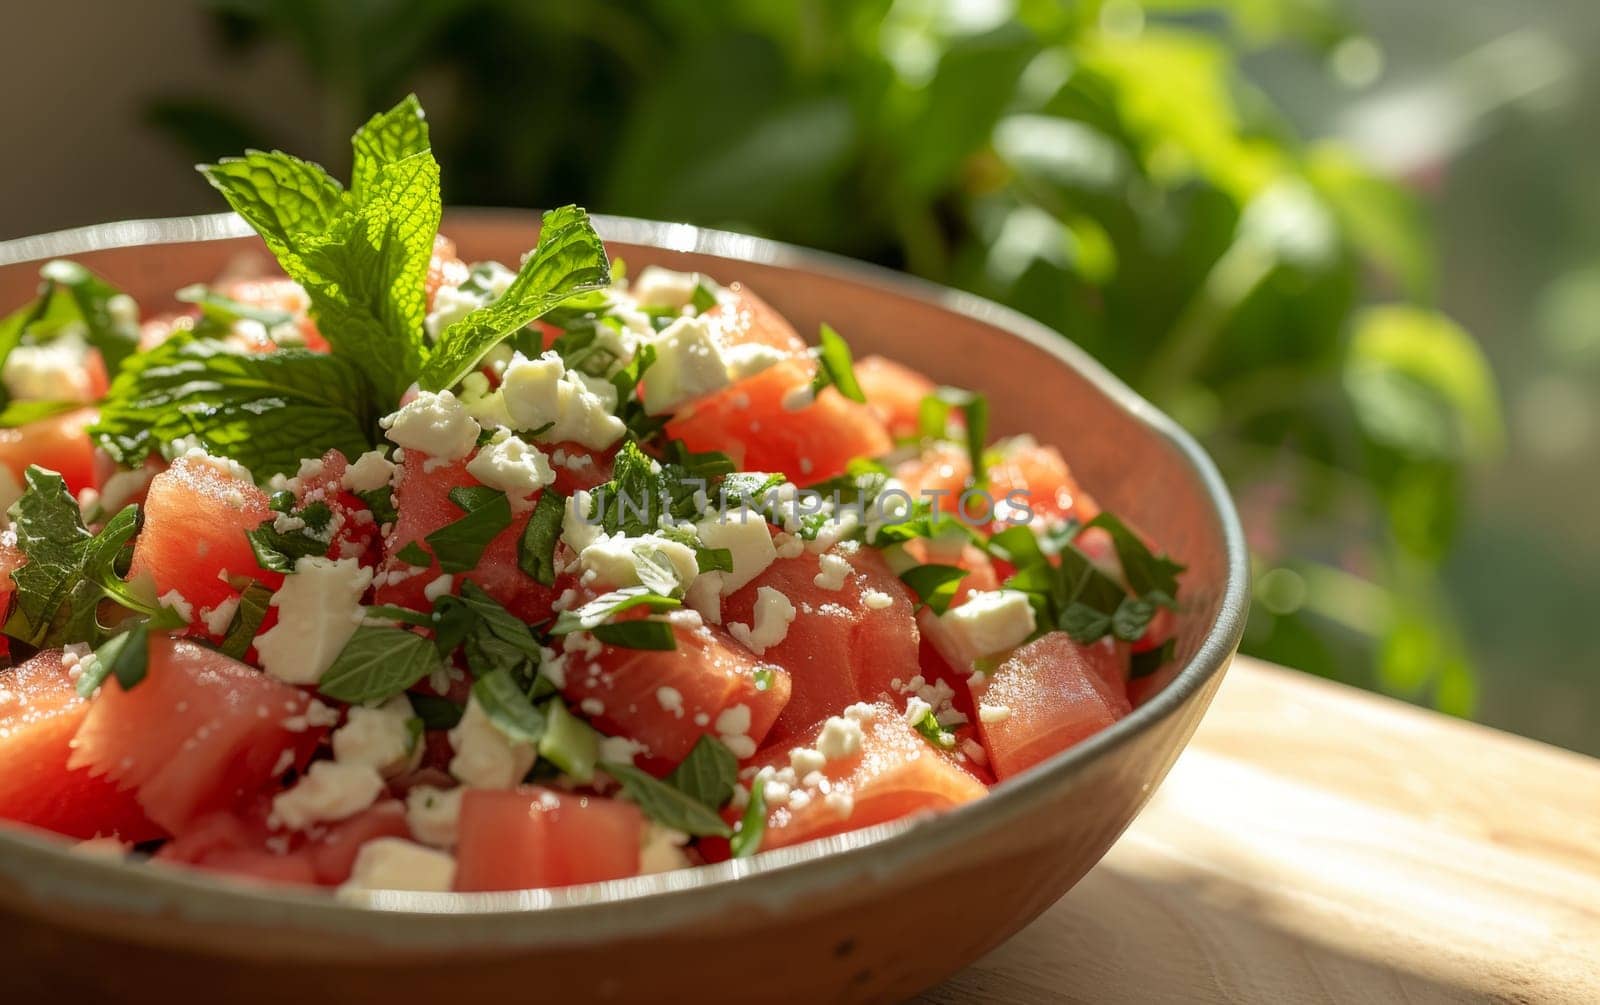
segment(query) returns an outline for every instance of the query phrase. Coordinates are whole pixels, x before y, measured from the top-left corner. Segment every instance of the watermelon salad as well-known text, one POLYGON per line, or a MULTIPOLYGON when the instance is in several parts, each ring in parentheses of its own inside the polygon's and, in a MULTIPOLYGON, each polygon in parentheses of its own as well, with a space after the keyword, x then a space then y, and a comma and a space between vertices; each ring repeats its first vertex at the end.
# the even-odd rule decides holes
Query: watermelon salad
POLYGON ((854 360, 844 337, 824 325, 813 343, 734 275, 712 276, 613 262, 581 208, 545 213, 535 246, 519 263, 463 262, 440 228, 439 178, 421 108, 410 98, 356 133, 349 184, 291 155, 253 151, 200 169, 270 250, 277 270, 204 278, 176 293, 177 312, 152 313, 78 263, 44 265, 38 296, 0 321, 0 606, 0 820, 69 838, 81 851, 280 884, 363 890, 482 891, 556 887, 698 866, 964 805, 1130 713, 1172 654, 1180 567, 1078 486, 1060 452, 1025 435, 990 438, 984 399, 877 356, 854 360))

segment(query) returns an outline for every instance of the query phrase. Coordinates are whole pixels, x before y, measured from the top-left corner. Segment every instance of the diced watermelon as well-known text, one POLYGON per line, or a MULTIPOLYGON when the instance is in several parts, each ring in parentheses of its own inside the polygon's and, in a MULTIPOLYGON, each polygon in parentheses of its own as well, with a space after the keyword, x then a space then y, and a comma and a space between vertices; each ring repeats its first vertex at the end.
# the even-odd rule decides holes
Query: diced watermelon
POLYGON ((71 741, 89 710, 89 703, 77 695, 75 685, 58 649, 40 653, 21 665, 0 670, 0 798, 0 817, 81 839, 110 834, 132 843, 161 836, 161 829, 149 821, 131 794, 84 768, 70 768, 71 741))
MULTIPOLYGON (((384 544, 386 556, 377 579, 376 601, 421 610, 431 607, 423 589, 441 573, 435 558, 424 572, 414 572, 397 554, 412 542, 431 553, 425 536, 461 518, 464 512, 449 499, 450 489, 481 484, 466 471, 466 459, 429 468, 430 461, 418 451, 409 451, 403 461, 393 496, 398 518, 384 544)), ((549 619, 556 592, 542 585, 518 567, 518 545, 532 510, 514 515, 511 524, 491 540, 475 570, 456 576, 451 587, 458 594, 463 581, 471 579, 516 616, 532 624, 549 619)))
POLYGON ((809 359, 807 344, 789 321, 743 284, 735 282, 726 287, 726 295, 719 298, 718 303, 706 311, 703 316, 716 324, 720 339, 724 345, 761 344, 783 351, 796 361, 803 363, 807 371, 804 379, 808 380, 816 365, 809 359))
POLYGON ((463 796, 459 819, 455 889, 462 892, 549 888, 624 878, 638 874, 645 819, 635 805, 607 798, 566 793, 539 787, 524 787, 505 791, 470 789, 463 796))
POLYGON ((1108 638, 1087 646, 1075 642, 1064 632, 1051 632, 1016 650, 972 689, 972 699, 979 712, 979 730, 996 776, 1003 780, 1017 774, 1114 723, 1132 710, 1121 681, 1126 680, 1127 650, 1108 638), (1004 712, 984 716, 983 706, 1004 712))
MULTIPOLYGON (((987 499, 971 498, 967 504, 966 517, 977 522, 985 512, 1008 500, 1014 505, 1025 503, 1037 522, 1071 517, 1085 523, 1101 512, 1097 502, 1077 484, 1060 453, 1053 447, 1037 445, 1030 437, 1015 437, 997 446, 992 452, 996 459, 988 471, 989 482, 984 488, 987 499)), ((914 497, 937 491, 941 510, 953 513, 970 477, 971 467, 965 448, 945 441, 928 444, 918 456, 902 462, 895 467, 895 475, 914 497)))
MULTIPOLYGON (((881 701, 860 723, 861 743, 859 753, 828 761, 822 771, 828 788, 797 779, 796 791, 805 793, 803 806, 794 797, 770 807, 762 849, 774 849, 879 824, 914 813, 945 810, 982 797, 988 789, 964 767, 956 755, 934 748, 907 723, 902 712, 881 701)), ((781 769, 789 765, 789 751, 793 745, 815 746, 824 725, 820 722, 790 742, 775 744, 758 756, 756 764, 781 769)))
POLYGON ((164 472, 154 477, 146 497, 143 528, 136 540, 130 573, 132 578, 149 577, 158 596, 175 589, 199 612, 239 595, 226 579, 232 575, 254 578, 273 590, 282 584, 282 574, 259 567, 246 534, 272 515, 266 494, 246 480, 235 479, 211 463, 181 456, 164 472))
POLYGON ((303 768, 326 729, 305 722, 311 700, 306 694, 211 649, 183 640, 154 635, 150 641, 148 675, 129 691, 112 677, 100 688, 74 740, 70 768, 85 768, 133 791, 147 816, 174 834, 205 811, 229 807, 260 791, 291 766, 303 768))
POLYGON ((376 547, 379 529, 369 508, 361 499, 341 486, 349 462, 337 449, 331 449, 323 456, 315 473, 299 479, 297 498, 300 507, 321 503, 329 507, 333 532, 328 554, 335 558, 362 558, 376 547))
POLYGON ((870 355, 856 361, 853 368, 857 381, 866 397, 868 406, 896 440, 916 436, 919 430, 920 407, 923 399, 937 391, 937 385, 927 377, 904 365, 878 355, 870 355))
POLYGON ((406 820, 405 805, 397 799, 384 799, 350 818, 337 822, 318 832, 302 851, 310 861, 317 882, 323 885, 337 885, 349 879, 357 854, 363 844, 380 837, 411 838, 411 832, 406 820))
POLYGON ((673 625, 676 647, 671 650, 641 650, 601 643, 591 658, 579 644, 568 645, 563 690, 569 700, 584 706, 594 724, 609 734, 627 736, 645 745, 652 758, 672 764, 684 758, 701 735, 719 735, 718 722, 724 714, 743 706, 749 712, 749 725, 740 733, 759 746, 791 697, 790 675, 773 661, 758 659, 717 626, 696 626, 673 625))
POLYGON ((810 405, 791 411, 783 403, 797 386, 792 368, 779 364, 694 403, 667 423, 667 435, 683 440, 691 452, 720 451, 729 455, 742 470, 782 473, 799 484, 812 484, 845 472, 850 459, 881 456, 892 449, 893 442, 882 424, 866 407, 843 397, 832 387, 824 389, 810 405))
POLYGON ((337 886, 348 879, 361 845, 380 837, 410 838, 403 802, 387 798, 350 818, 315 830, 311 835, 273 830, 268 821, 271 801, 264 797, 250 800, 237 809, 212 811, 196 818, 183 832, 156 853, 157 860, 266 881, 302 885, 337 886))
POLYGON ((848 557, 853 570, 839 590, 829 590, 815 582, 821 568, 818 556, 807 552, 792 559, 779 559, 760 575, 722 602, 723 625, 752 624, 760 587, 774 588, 796 606, 796 616, 782 641, 767 650, 761 658, 788 670, 793 690, 770 735, 775 740, 794 735, 849 704, 895 693, 892 681, 909 679, 917 671, 918 631, 913 615, 915 596, 889 569, 879 552, 865 547, 848 557), (868 604, 867 596, 875 592, 889 597, 887 606, 868 604))
POLYGON ((74 496, 84 489, 96 487, 94 453, 86 428, 97 419, 97 411, 91 407, 63 412, 10 428, 0 429, 0 464, 7 468, 19 486, 23 484, 26 470, 31 464, 59 473, 74 496))

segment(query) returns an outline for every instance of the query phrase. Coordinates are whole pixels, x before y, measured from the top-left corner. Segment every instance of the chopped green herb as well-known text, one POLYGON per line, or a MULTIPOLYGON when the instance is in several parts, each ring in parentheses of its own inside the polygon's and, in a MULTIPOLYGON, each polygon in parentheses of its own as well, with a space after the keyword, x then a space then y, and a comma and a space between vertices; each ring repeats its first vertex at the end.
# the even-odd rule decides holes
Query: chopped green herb
POLYGON ((636 607, 643 606, 653 611, 669 610, 681 607, 681 601, 675 598, 654 593, 643 586, 625 588, 602 595, 577 608, 561 612, 550 631, 550 635, 562 635, 577 631, 591 631, 619 614, 636 607))
POLYGON ((603 762, 599 767, 621 784, 625 796, 637 804, 646 815, 663 826, 696 836, 732 837, 733 831, 714 810, 698 799, 630 764, 603 762))
POLYGON ((518 568, 542 585, 549 586, 554 584, 556 572, 554 553, 560 538, 567 499, 550 487, 542 491, 528 520, 518 544, 518 568))
POLYGON ((513 743, 539 744, 547 729, 547 717, 532 703, 508 671, 496 670, 477 679, 472 688, 472 695, 493 725, 513 743))
POLYGON ((413 709, 425 730, 449 730, 458 725, 464 713, 464 707, 448 699, 434 695, 422 693, 412 693, 408 695, 413 709))
POLYGON ((427 568, 432 565, 433 557, 431 553, 424 548, 416 541, 411 541, 396 552, 396 556, 402 561, 413 567, 420 568, 427 568))
POLYGON ((365 624, 360 626, 318 682, 318 691, 325 696, 352 704, 368 704, 379 703, 405 691, 441 665, 429 639, 406 629, 365 624))
POLYGON ((941 750, 953 750, 956 745, 956 737, 940 724, 933 710, 929 707, 912 725, 916 732, 932 745, 941 750))
POLYGON ((125 631, 110 638, 94 651, 94 662, 88 670, 81 674, 77 683, 77 693, 85 698, 91 696, 107 677, 114 676, 125 691, 130 690, 144 679, 148 671, 149 641, 149 622, 140 619, 125 631))
POLYGON ((539 755, 557 766, 561 771, 580 784, 588 784, 592 781, 598 759, 600 735, 587 722, 571 713, 563 701, 558 698, 548 702, 543 706, 547 723, 546 730, 539 743, 539 755))
POLYGON ((968 575, 967 570, 956 566, 929 563, 915 566, 903 572, 899 576, 935 614, 944 614, 953 600, 962 580, 968 575))
POLYGON ((730 836, 730 850, 733 858, 745 858, 755 854, 759 849, 765 834, 767 819, 765 795, 765 781, 759 774, 751 785, 749 799, 737 830, 730 836))
POLYGON ((848 345, 842 337, 826 323, 820 327, 819 345, 817 349, 818 371, 813 383, 814 392, 831 385, 837 388, 843 396, 854 401, 864 403, 866 398, 853 372, 853 358, 848 345))
POLYGON ((449 490, 449 499, 466 514, 459 519, 427 535, 425 539, 444 573, 468 572, 476 568, 490 542, 511 524, 510 502, 504 492, 480 486, 460 486, 449 490))
POLYGON ((671 624, 646 619, 597 625, 591 632, 597 640, 629 649, 642 650, 669 651, 676 649, 676 640, 671 624))
POLYGON ((243 660, 251 646, 265 616, 272 594, 271 590, 259 582, 252 582, 241 592, 238 605, 220 647, 223 653, 237 660, 243 660))
POLYGON ((710 735, 702 735, 688 754, 664 780, 692 798, 713 809, 720 809, 731 797, 736 783, 738 766, 737 759, 725 744, 710 735))

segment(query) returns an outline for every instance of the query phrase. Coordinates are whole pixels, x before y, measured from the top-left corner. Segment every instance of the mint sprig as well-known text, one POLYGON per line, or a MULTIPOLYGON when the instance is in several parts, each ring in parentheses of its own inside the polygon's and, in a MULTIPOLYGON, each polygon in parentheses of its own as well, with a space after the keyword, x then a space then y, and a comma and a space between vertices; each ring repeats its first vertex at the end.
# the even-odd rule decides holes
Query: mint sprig
POLYGON ((438 165, 432 154, 422 110, 413 95, 394 108, 373 118, 353 136, 352 188, 347 191, 321 167, 283 153, 255 151, 200 167, 202 174, 261 236, 288 276, 306 288, 320 331, 336 355, 358 362, 381 402, 392 405, 415 379, 421 365, 426 299, 424 285, 441 214, 438 165))

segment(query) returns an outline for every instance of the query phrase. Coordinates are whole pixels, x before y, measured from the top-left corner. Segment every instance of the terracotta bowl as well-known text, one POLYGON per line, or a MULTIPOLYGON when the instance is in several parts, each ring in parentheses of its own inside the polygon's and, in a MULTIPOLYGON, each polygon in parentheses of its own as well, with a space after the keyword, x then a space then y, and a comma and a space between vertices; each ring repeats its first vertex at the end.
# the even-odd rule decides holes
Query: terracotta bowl
MULTIPOLYGON (((1150 797, 1193 732, 1236 648, 1246 611, 1248 556, 1235 512, 1213 464, 1187 435, 1060 335, 993 303, 845 260, 743 236, 627 219, 603 219, 601 229, 632 271, 653 263, 745 282, 808 333, 825 319, 857 348, 910 361, 937 379, 987 393, 995 434, 1028 432, 1061 449, 1086 488, 1186 563, 1178 659, 1162 689, 1122 722, 995 789, 989 798, 935 818, 891 824, 712 867, 583 887, 504 894, 378 894, 364 904, 87 857, 43 836, 0 827, 0 980, 57 998, 96 993, 115 1000, 170 1001, 186 992, 217 1002, 476 1000, 883 1000, 927 989, 998 945, 1060 897, 1099 860, 1150 797)), ((71 255, 135 295, 148 311, 166 309, 179 286, 215 276, 241 255, 262 251, 232 215, 106 225, 0 244, 0 308, 32 295, 39 260, 71 255)), ((445 221, 464 258, 513 261, 535 241, 536 217, 523 212, 461 211, 445 221)))

